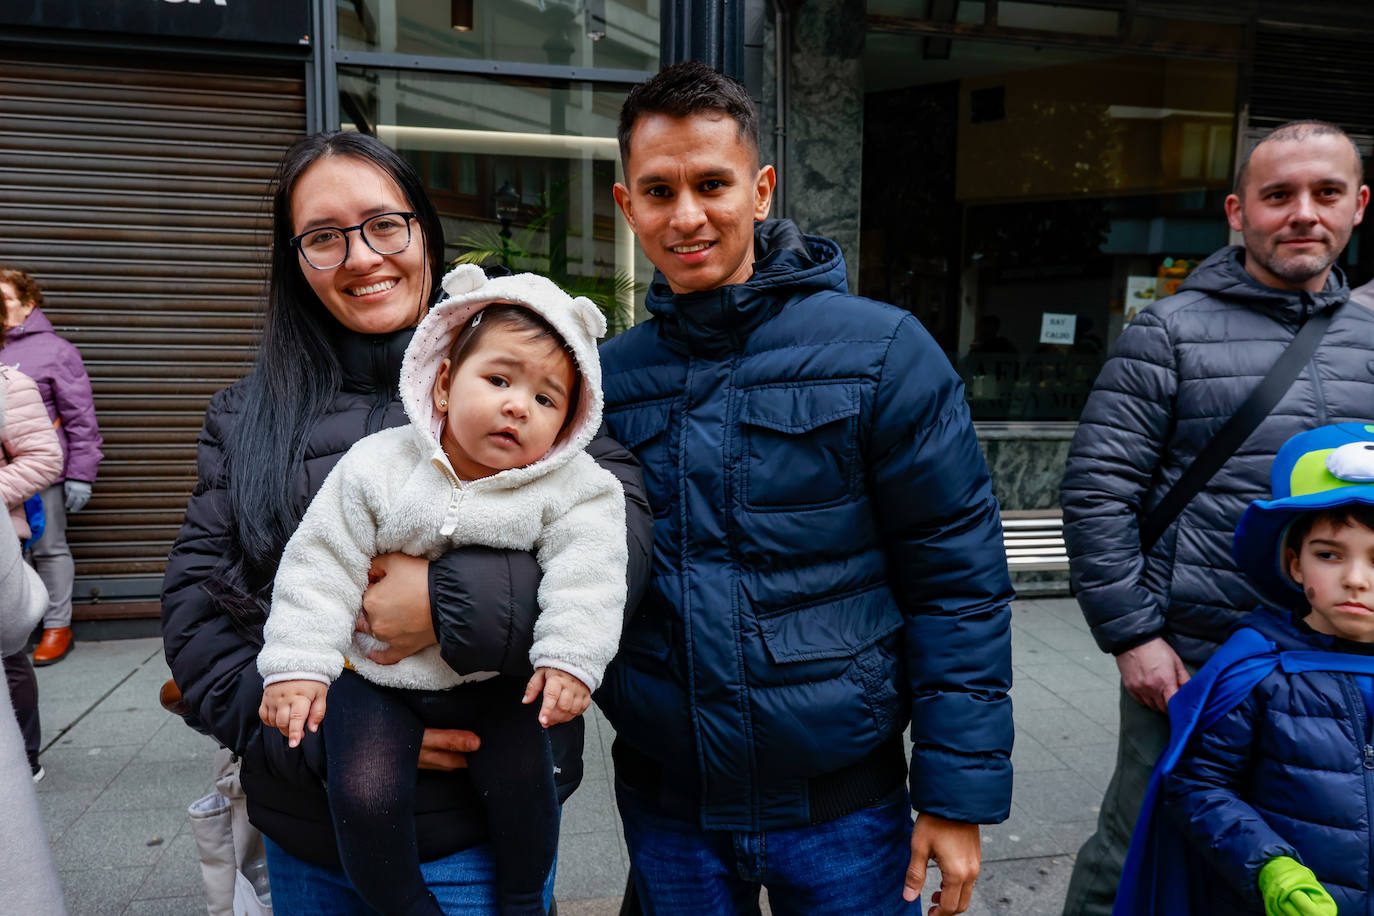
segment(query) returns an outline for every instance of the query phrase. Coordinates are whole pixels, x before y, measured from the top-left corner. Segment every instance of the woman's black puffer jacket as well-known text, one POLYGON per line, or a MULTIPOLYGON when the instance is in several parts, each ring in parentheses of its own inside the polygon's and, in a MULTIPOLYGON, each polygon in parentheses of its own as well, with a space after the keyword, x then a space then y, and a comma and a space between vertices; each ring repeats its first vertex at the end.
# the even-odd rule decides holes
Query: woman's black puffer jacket
MULTIPOLYGON (((323 754, 317 735, 308 734, 299 749, 289 751, 280 733, 263 729, 258 716, 263 684, 256 667, 261 631, 237 627, 207 587, 223 557, 230 556, 236 531, 223 470, 223 446, 245 401, 241 383, 218 392, 210 402, 198 444, 198 481, 170 556, 162 593, 162 627, 167 661, 191 711, 188 720, 241 756, 250 818, 264 833, 293 855, 319 864, 338 864, 334 833, 322 784, 323 754)), ((528 673, 529 639, 537 609, 538 564, 529 553, 470 547, 452 551, 430 565, 430 588, 435 628, 445 660, 458 671, 497 670, 528 673)), ((408 422, 396 390, 402 356, 412 332, 408 329, 384 336, 340 335, 336 347, 344 373, 341 390, 310 434, 303 467, 292 488, 298 517, 342 454, 366 434, 408 422)), ((420 772, 417 785, 416 827, 422 861, 442 857, 485 840, 485 818, 466 773, 420 772)), ((625 488, 629 547, 629 608, 635 607, 647 579, 652 526, 638 466, 628 452, 603 435, 588 448, 597 461, 617 475, 625 488)), ((581 717, 551 730, 560 799, 566 799, 580 781, 583 726, 581 717)))

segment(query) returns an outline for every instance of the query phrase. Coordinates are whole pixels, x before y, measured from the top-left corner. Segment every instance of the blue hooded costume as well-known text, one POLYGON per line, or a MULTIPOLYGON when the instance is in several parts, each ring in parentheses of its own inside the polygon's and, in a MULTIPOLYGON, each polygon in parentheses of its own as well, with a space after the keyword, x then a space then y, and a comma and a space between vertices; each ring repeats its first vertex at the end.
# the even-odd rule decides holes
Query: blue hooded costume
POLYGON ((1350 423, 1319 428, 1295 436, 1278 452, 1271 475, 1274 499, 1254 502, 1236 530, 1235 560, 1268 605, 1253 613, 1202 669, 1170 701, 1171 740, 1155 769, 1124 869, 1113 916, 1200 914, 1211 916, 1264 913, 1256 883, 1259 869, 1274 856, 1290 856, 1313 870, 1344 916, 1374 913, 1370 891, 1374 872, 1374 732, 1370 732, 1374 706, 1374 646, 1316 633, 1282 607, 1302 607, 1301 595, 1285 573, 1284 540, 1289 524, 1300 514, 1359 503, 1374 505, 1374 425, 1350 423))

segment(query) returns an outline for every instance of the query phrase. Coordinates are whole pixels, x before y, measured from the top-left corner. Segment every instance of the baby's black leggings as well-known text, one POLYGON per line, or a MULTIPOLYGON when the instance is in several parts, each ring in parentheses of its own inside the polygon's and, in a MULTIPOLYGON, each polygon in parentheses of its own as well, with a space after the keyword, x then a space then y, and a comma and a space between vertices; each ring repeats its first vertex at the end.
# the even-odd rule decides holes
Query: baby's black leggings
POLYGON ((328 691, 324 729, 329 802, 343 868, 357 892, 371 907, 388 916, 442 916, 420 873, 415 828, 415 780, 422 733, 425 727, 464 728, 478 734, 481 749, 468 755, 468 771, 484 804, 502 914, 544 914, 543 889, 556 855, 559 817, 549 739, 537 718, 542 696, 526 706, 519 703, 526 683, 515 678, 499 677, 442 691, 417 691, 378 686, 347 670, 328 691))

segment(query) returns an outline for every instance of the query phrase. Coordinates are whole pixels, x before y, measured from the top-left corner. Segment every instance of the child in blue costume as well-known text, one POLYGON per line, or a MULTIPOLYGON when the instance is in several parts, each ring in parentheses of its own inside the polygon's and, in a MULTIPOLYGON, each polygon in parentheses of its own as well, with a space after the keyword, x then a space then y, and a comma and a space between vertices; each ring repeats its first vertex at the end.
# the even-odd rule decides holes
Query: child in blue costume
POLYGON ((1347 423, 1307 431, 1292 438, 1278 453, 1271 474, 1273 499, 1253 502, 1237 527, 1233 550, 1235 561, 1265 602, 1170 703, 1171 743, 1158 764, 1127 862, 1113 916, 1204 914, 1211 916, 1349 916, 1374 914, 1374 833, 1374 505, 1374 425, 1347 423))

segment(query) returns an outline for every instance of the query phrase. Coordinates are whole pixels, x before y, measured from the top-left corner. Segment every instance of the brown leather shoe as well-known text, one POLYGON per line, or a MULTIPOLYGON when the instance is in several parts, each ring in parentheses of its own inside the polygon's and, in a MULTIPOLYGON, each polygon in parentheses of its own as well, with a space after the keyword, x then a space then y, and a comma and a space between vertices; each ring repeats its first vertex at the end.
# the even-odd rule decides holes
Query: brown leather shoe
POLYGON ((174 679, 169 678, 162 685, 159 692, 159 703, 167 711, 184 718, 189 711, 189 706, 184 700, 180 690, 174 679))
POLYGON ((54 664, 60 661, 70 653, 73 645, 73 634, 70 627, 44 628, 41 639, 34 651, 33 663, 36 667, 40 667, 54 664))

